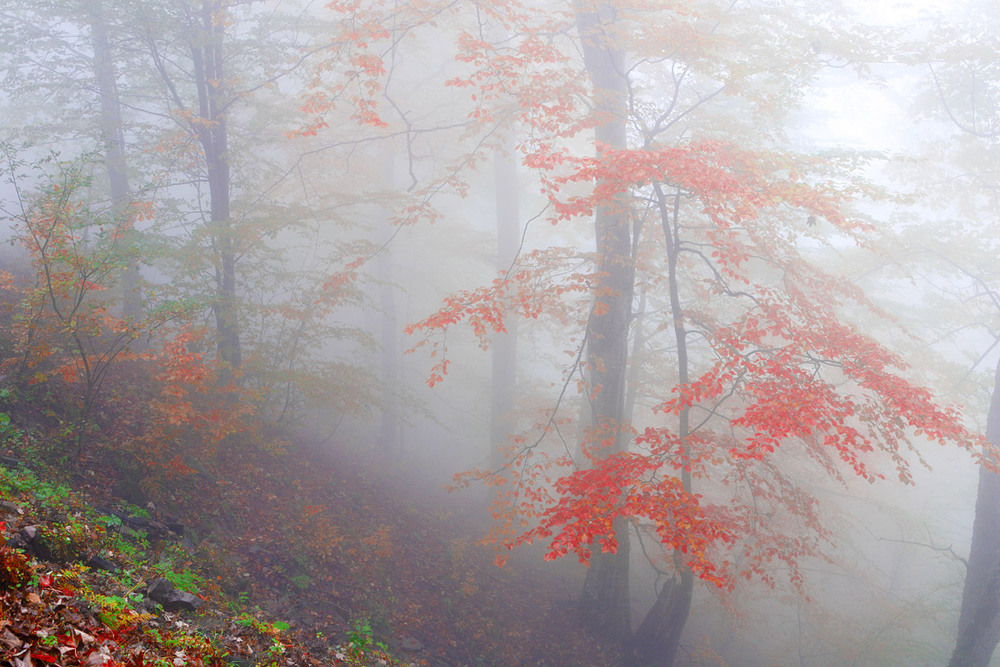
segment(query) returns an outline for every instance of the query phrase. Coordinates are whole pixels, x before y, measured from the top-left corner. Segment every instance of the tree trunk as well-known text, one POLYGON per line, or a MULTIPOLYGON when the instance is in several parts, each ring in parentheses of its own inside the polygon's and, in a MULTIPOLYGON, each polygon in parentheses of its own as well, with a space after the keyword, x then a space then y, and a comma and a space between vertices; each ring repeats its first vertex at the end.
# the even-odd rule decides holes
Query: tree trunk
MULTIPOLYGON (((100 97, 102 142, 104 146, 105 162, 108 173, 113 215, 120 218, 130 214, 128 208, 132 198, 132 193, 128 178, 124 150, 124 136, 120 102, 113 55, 110 45, 107 26, 104 15, 102 0, 91 0, 88 4, 92 41, 94 52, 93 65, 100 97)), ((130 247, 134 242, 134 230, 130 229, 129 235, 121 241, 128 261, 122 280, 123 298, 123 313, 126 318, 134 320, 140 316, 139 272, 137 263, 130 256, 130 247)))
MULTIPOLYGON (((587 444, 590 455, 598 458, 626 450, 628 430, 624 413, 626 371, 634 276, 628 210, 629 198, 626 192, 598 206, 595 218, 597 249, 597 273, 594 302, 587 324, 587 349, 588 397, 591 404, 591 426, 587 444)), ((576 17, 586 68, 592 82, 597 110, 603 121, 595 128, 597 151, 623 149, 627 146, 625 125, 627 88, 624 72, 624 54, 605 31, 614 21, 614 8, 602 2, 595 11, 589 11, 580 2, 576 17)), ((612 525, 618 544, 617 553, 594 553, 588 570, 580 603, 581 621, 591 630, 627 647, 630 641, 629 572, 629 536, 625 522, 618 520, 612 525)))
MULTIPOLYGON (((504 463, 504 454, 511 431, 511 418, 514 408, 513 398, 515 390, 517 373, 517 341, 518 323, 515 315, 511 314, 505 318, 506 332, 499 333, 495 336, 491 350, 491 417, 490 428, 491 462, 496 468, 504 463)), ((517 165, 512 137, 508 133, 504 139, 504 146, 494 153, 494 177, 497 223, 497 249, 496 266, 498 273, 508 272, 518 253, 520 224, 517 173, 517 165)))
POLYGON ((217 331, 217 355, 223 367, 222 379, 224 383, 232 379, 232 372, 241 366, 242 359, 238 313, 237 278, 237 249, 230 208, 230 166, 228 160, 228 141, 226 119, 226 79, 223 49, 225 20, 217 14, 223 10, 224 4, 215 0, 203 0, 201 11, 201 26, 191 43, 193 70, 197 90, 200 121, 194 126, 205 156, 210 198, 210 220, 217 259, 216 276, 217 292, 213 307, 217 331))
MULTIPOLYGON (((652 608, 648 611, 635 636, 634 649, 636 664, 669 667, 675 663, 684 626, 689 615, 694 585, 694 575, 684 563, 681 552, 674 552, 674 569, 678 574, 663 586, 652 608)), ((659 183, 654 188, 663 231, 668 263, 668 285, 673 329, 677 351, 678 384, 685 385, 689 380, 689 362, 686 341, 685 319, 680 297, 678 276, 679 222, 679 197, 675 196, 671 206, 659 183)), ((683 444, 681 454, 686 459, 690 455, 686 440, 690 435, 690 408, 686 407, 679 413, 678 436, 683 444)), ((692 493, 692 481, 690 473, 682 470, 681 481, 685 492, 692 493)))
MULTIPOLYGON (((980 467, 973 533, 963 593, 956 644, 949 663, 949 667, 987 667, 1000 638, 1000 476, 984 465, 980 467)), ((1000 363, 998 363, 986 430, 986 437, 994 447, 1000 446, 1000 363)), ((991 456, 993 463, 997 460, 991 456)))
POLYGON ((590 559, 579 604, 581 621, 591 631, 617 643, 621 648, 624 662, 631 665, 631 626, 629 584, 629 573, 630 543, 627 523, 617 518, 613 523, 614 534, 618 541, 617 553, 602 553, 596 547, 590 559))
POLYGON ((694 574, 682 564, 679 575, 666 583, 658 594, 654 604, 647 613, 636 633, 633 645, 635 664, 646 666, 668 667, 674 664, 679 647, 680 638, 688 616, 693 595, 694 574))

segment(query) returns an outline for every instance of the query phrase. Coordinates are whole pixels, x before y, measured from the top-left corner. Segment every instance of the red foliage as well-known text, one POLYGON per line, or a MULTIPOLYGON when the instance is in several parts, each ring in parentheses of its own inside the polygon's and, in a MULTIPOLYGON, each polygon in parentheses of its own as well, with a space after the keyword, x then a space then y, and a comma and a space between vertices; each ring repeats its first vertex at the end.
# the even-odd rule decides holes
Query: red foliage
MULTIPOLYGON (((964 430, 956 410, 939 406, 928 392, 909 381, 903 360, 849 324, 849 316, 887 317, 855 286, 810 264, 799 254, 804 240, 828 242, 803 223, 820 219, 831 234, 864 246, 871 241, 874 226, 851 212, 850 203, 872 192, 849 173, 852 157, 807 157, 763 145, 748 147, 718 140, 718 118, 700 128, 666 129, 688 111, 639 108, 659 102, 640 96, 620 134, 643 133, 632 149, 598 144, 585 156, 567 138, 614 123, 601 97, 608 90, 589 91, 577 44, 564 48, 585 2, 560 11, 533 9, 515 1, 476 5, 474 21, 455 21, 459 72, 446 85, 469 93, 469 133, 523 123, 523 163, 542 183, 555 223, 600 213, 624 213, 619 225, 631 226, 637 284, 634 291, 654 303, 665 329, 697 349, 671 367, 641 368, 656 379, 641 391, 653 410, 576 435, 578 454, 559 430, 568 420, 559 412, 571 381, 619 359, 584 359, 584 349, 566 350, 574 360, 558 398, 533 435, 516 435, 502 470, 478 470, 459 477, 461 484, 477 479, 496 487, 494 514, 499 523, 487 539, 506 549, 537 539, 548 540, 550 559, 573 552, 586 561, 596 543, 604 552, 617 549, 613 525, 622 520, 657 537, 667 550, 685 554, 685 564, 717 586, 731 586, 736 576, 756 576, 772 584, 771 563, 784 563, 794 584, 802 583, 797 561, 815 552, 826 535, 814 500, 787 473, 811 462, 835 479, 882 480, 887 461, 903 483, 913 481, 908 467, 917 435, 974 449, 979 441, 964 430), (619 432, 633 435, 626 452, 607 446, 619 432), (641 223, 658 217, 655 237, 641 223), (543 446, 558 436, 558 453, 543 446)), ((450 294, 435 312, 406 328, 434 359, 427 382, 432 386, 446 378, 450 363, 445 335, 454 326, 467 325, 484 348, 511 316, 532 320, 547 314, 580 332, 589 314, 570 304, 587 294, 597 299, 589 318, 599 318, 613 296, 601 288, 614 265, 567 247, 529 255, 491 283, 450 294), (567 270, 567 257, 591 263, 567 270)), ((344 80, 332 85, 318 78, 305 110, 319 119, 340 100, 348 100, 358 122, 381 125, 375 98, 385 85, 385 25, 399 25, 402 32, 458 15, 459 6, 431 1, 397 5, 379 1, 330 3, 344 19, 332 62, 350 64, 344 80)), ((646 48, 658 40, 649 17, 663 18, 681 55, 666 55, 657 43, 648 59, 678 63, 673 75, 678 97, 686 95, 687 58, 698 65, 715 38, 697 32, 695 10, 680 5, 654 9, 615 5, 618 21, 635 21, 635 32, 601 23, 600 39, 646 48)), ((402 220, 430 217, 429 195, 399 216, 402 220)), ((739 78, 723 64, 706 78, 739 78)), ((580 379, 584 401, 603 391, 580 379)), ((619 333, 639 337, 628 321, 619 333)), ((450 175, 453 191, 465 193, 450 175)))
MULTIPOLYGON (((535 440, 518 437, 502 470, 474 471, 458 478, 462 485, 476 478, 498 488, 494 514, 500 522, 487 539, 507 549, 539 538, 548 541, 550 559, 572 552, 587 561, 595 544, 604 552, 617 550, 614 522, 624 519, 641 531, 654 533, 667 551, 685 554, 682 562, 707 581, 729 589, 737 576, 756 577, 773 585, 772 564, 780 562, 794 585, 802 586, 801 559, 818 554, 826 533, 814 498, 791 480, 787 472, 811 460, 835 479, 845 480, 842 470, 872 482, 886 477, 881 467, 888 460, 901 482, 913 482, 909 468, 917 436, 974 450, 981 441, 963 428, 957 410, 940 406, 928 391, 908 381, 903 360, 844 321, 845 312, 860 309, 874 317, 886 317, 856 286, 822 271, 799 257, 797 242, 807 215, 819 216, 840 233, 864 245, 873 230, 870 224, 849 214, 847 204, 861 189, 810 173, 825 165, 782 152, 748 151, 712 140, 630 150, 599 149, 596 156, 575 157, 555 143, 537 142, 524 163, 540 172, 555 211, 553 222, 592 214, 626 194, 653 197, 652 184, 683 194, 690 222, 681 237, 666 239, 672 268, 665 267, 664 248, 641 255, 648 294, 662 288, 686 289, 691 306, 672 315, 687 335, 700 335, 695 379, 675 385, 641 421, 664 424, 644 429, 625 453, 603 448, 594 433, 584 439, 583 456, 547 454, 541 446, 551 432, 543 430, 535 440), (704 416, 682 440, 678 419, 691 420, 695 410, 704 416), (570 184, 591 186, 585 194, 562 195, 570 184), (697 478, 714 504, 690 489, 697 478), (791 525, 806 526, 807 531, 789 532, 791 525), (689 282, 668 284, 680 274, 689 282)), ((485 287, 450 295, 437 313, 409 327, 409 332, 440 330, 468 321, 482 342, 486 332, 503 330, 503 315, 517 309, 518 273, 512 273, 485 287)), ((431 384, 444 378, 447 357, 431 370, 431 384)), ((597 277, 583 273, 579 286, 593 287, 597 277)), ((534 292, 554 291, 551 281, 534 292)))
POLYGON ((166 342, 153 361, 153 380, 160 394, 150 401, 143 417, 143 434, 138 438, 129 441, 135 456, 150 469, 157 469, 168 478, 186 475, 195 471, 189 466, 195 461, 210 467, 214 462, 220 445, 239 435, 245 438, 244 447, 254 440, 262 424, 255 418, 257 403, 255 393, 234 384, 220 385, 218 369, 194 349, 205 346, 204 333, 187 326, 166 342))

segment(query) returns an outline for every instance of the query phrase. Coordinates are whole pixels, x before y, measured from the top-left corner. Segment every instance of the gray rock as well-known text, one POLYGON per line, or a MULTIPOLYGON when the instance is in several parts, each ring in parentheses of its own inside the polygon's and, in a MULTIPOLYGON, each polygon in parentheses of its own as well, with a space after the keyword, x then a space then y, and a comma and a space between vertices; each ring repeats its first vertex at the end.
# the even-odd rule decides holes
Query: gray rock
POLYGON ((199 608, 203 602, 196 595, 177 589, 166 578, 158 578, 147 586, 147 596, 164 607, 167 612, 179 611, 193 611, 199 608))
POLYGON ((22 528, 19 534, 23 540, 28 553, 41 560, 49 561, 53 561, 53 555, 49 547, 45 542, 40 526, 33 525, 22 528))
POLYGON ((408 636, 400 640, 399 645, 400 650, 408 652, 418 652, 424 650, 424 645, 416 637, 408 636))
POLYGON ((93 569, 103 570, 109 572, 118 572, 118 567, 115 563, 104 557, 98 554, 94 554, 87 559, 86 564, 93 569))

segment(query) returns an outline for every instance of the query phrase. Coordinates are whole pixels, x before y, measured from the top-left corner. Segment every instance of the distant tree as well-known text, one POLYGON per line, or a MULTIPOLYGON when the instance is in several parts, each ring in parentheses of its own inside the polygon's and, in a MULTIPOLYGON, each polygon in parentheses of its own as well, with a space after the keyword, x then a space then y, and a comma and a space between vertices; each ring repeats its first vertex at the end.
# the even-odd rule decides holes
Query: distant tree
MULTIPOLYGON (((923 94, 915 106, 917 116, 945 122, 947 130, 933 134, 931 168, 919 178, 934 181, 925 207, 949 221, 931 243, 919 232, 908 236, 906 247, 919 251, 916 257, 906 257, 901 260, 933 273, 945 282, 970 286, 973 297, 964 308, 968 323, 989 334, 1000 311, 995 260, 998 250, 995 231, 999 212, 995 195, 1000 183, 996 176, 995 152, 1000 136, 1000 62, 996 55, 998 21, 992 4, 972 2, 953 8, 920 43, 911 45, 908 63, 925 71, 923 94)), ((1000 446, 1000 363, 993 378, 985 431, 988 444, 979 471, 975 516, 954 649, 949 663, 951 667, 987 667, 1000 639, 1000 476, 996 451, 1000 446)), ((999 343, 994 334, 992 342, 966 373, 966 378, 999 343)), ((941 336, 954 336, 950 330, 941 336)))
MULTIPOLYGON (((118 82, 115 62, 116 58, 109 37, 109 27, 102 0, 90 0, 86 8, 89 12, 89 24, 93 50, 93 66, 100 103, 100 126, 113 213, 120 217, 127 215, 134 195, 129 180, 126 157, 127 150, 121 100, 118 90, 118 82)), ((141 312, 138 257, 133 257, 122 273, 122 309, 127 318, 137 319, 141 312)), ((134 224, 121 241, 126 245, 136 243, 134 224)))
MULTIPOLYGON (((14 1, 0 9, 0 29, 6 40, 0 58, 12 97, 3 102, 12 109, 5 137, 57 144, 65 155, 100 150, 110 178, 92 178, 86 193, 91 212, 145 213, 141 224, 121 238, 135 261, 119 274, 128 287, 112 306, 133 317, 137 316, 136 264, 154 265, 157 279, 142 296, 151 310, 161 303, 184 309, 192 318, 211 317, 215 335, 203 341, 214 349, 204 360, 224 367, 215 377, 224 385, 236 380, 260 394, 270 419, 287 422, 301 415, 306 406, 331 401, 346 412, 366 410, 376 390, 371 376, 355 360, 331 355, 330 345, 363 346, 369 342, 358 328, 338 322, 334 311, 361 298, 355 282, 335 280, 337 272, 371 247, 358 234, 344 235, 332 229, 338 221, 336 197, 303 177, 305 154, 316 146, 288 141, 285 135, 301 121, 294 104, 277 86, 299 87, 315 34, 329 34, 320 15, 305 22, 309 5, 292 0, 267 8, 255 3, 191 2, 118 2, 112 7, 100 0, 48 0, 38 3, 14 1), (357 380, 353 391, 332 399, 327 387, 345 385, 348 377, 357 380)), ((35 154, 30 148, 21 154, 29 162, 35 154)))
MULTIPOLYGON (((106 15, 103 0, 47 0, 33 3, 15 1, 7 4, 0 15, 0 28, 6 35, 7 47, 0 52, 0 60, 6 70, 5 85, 16 99, 12 105, 24 104, 26 108, 15 116, 19 119, 6 129, 11 140, 16 129, 18 141, 39 142, 65 141, 69 149, 88 151, 98 145, 103 154, 106 179, 104 189, 108 192, 115 216, 128 215, 135 196, 129 182, 128 161, 129 148, 125 138, 125 123, 118 83, 117 51, 121 47, 108 35, 115 30, 115 24, 106 15)), ((138 264, 127 268, 122 277, 122 307, 128 316, 136 318, 141 314, 138 264)), ((129 231, 123 243, 136 243, 135 232, 129 231)))
MULTIPOLYGON (((518 363, 518 323, 516 318, 506 318, 505 331, 495 334, 491 351, 491 394, 490 427, 491 453, 494 465, 501 465, 513 428, 514 399, 516 391, 518 363)), ((493 165, 494 169, 494 193, 496 204, 496 267, 499 275, 505 275, 514 268, 519 250, 521 224, 519 209, 519 187, 515 147, 509 132, 503 146, 495 150, 493 165)))

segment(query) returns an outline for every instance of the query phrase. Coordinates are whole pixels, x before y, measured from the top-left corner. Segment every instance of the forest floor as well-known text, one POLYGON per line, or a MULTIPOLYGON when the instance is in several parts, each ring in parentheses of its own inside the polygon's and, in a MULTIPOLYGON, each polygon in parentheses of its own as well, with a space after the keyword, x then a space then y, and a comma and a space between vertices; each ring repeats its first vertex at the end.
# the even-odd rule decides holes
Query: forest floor
POLYGON ((580 568, 542 565, 531 553, 497 569, 492 549, 479 544, 489 518, 485 501, 471 492, 448 495, 407 473, 408 465, 362 462, 359 457, 292 440, 234 466, 226 477, 191 473, 165 486, 139 491, 119 474, 112 458, 96 454, 63 470, 31 463, 30 437, 6 444, 6 468, 0 468, 0 527, 9 544, 0 553, 0 665, 16 667, 45 664, 128 666, 201 664, 238 665, 615 665, 614 652, 583 634, 575 625, 573 597, 578 589, 580 568), (201 600, 198 610, 168 610, 150 598, 149 585, 162 578, 201 600), (62 539, 73 547, 40 553, 25 542, 31 525, 55 545, 62 539), (93 566, 94 555, 110 561, 112 572, 93 566))

